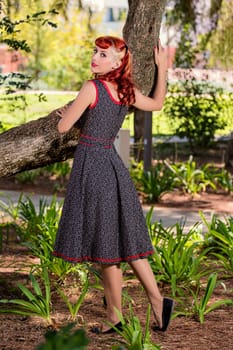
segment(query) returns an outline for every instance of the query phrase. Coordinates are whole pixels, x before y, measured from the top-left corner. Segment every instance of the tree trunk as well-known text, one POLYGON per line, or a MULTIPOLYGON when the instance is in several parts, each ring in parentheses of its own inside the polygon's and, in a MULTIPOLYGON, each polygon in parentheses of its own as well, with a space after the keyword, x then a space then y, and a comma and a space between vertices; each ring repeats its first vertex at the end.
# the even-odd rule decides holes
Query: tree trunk
POLYGON ((226 150, 224 159, 225 163, 225 167, 228 169, 232 169, 233 167, 233 133, 231 133, 231 137, 229 141, 228 142, 226 150))
MULTIPOLYGON (((46 117, 25 124, 7 131, 0 135, 0 177, 9 176, 28 169, 37 168, 49 164, 67 159, 71 157, 78 142, 80 130, 77 124, 68 134, 60 136, 57 130, 57 123, 59 118, 56 114, 56 110, 46 117)), ((134 79, 136 84, 145 94, 149 94, 152 88, 154 82, 155 68, 153 57, 153 47, 157 41, 163 11, 167 0, 129 0, 129 10, 124 30, 124 36, 133 55, 133 63, 134 79)))
POLYGON ((153 47, 157 44, 161 23, 162 17, 167 0, 128 0, 129 8, 127 18, 123 30, 123 36, 128 45, 133 57, 133 74, 135 83, 144 94, 149 95, 154 84, 155 72, 155 67, 153 53, 153 47))
MULTIPOLYGON (((151 0, 146 1, 140 0, 129 0, 129 10, 126 22, 123 31, 124 38, 128 44, 133 57, 133 70, 135 83, 144 94, 149 95, 156 82, 156 73, 153 54, 153 47, 157 44, 162 17, 166 4, 166 0, 159 1, 151 0)), ((134 143, 139 146, 134 149, 134 156, 137 161, 143 159, 142 153, 145 133, 145 117, 143 111, 134 111, 134 143)), ((151 134, 153 130, 146 130, 151 134)), ((147 135, 147 138, 152 135, 147 135)))

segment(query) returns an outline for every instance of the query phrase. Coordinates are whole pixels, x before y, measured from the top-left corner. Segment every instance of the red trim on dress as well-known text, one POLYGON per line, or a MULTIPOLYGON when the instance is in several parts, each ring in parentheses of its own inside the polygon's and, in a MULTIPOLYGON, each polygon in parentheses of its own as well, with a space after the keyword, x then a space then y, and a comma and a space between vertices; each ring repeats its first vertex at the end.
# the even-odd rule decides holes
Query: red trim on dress
POLYGON ((95 81, 91 80, 89 81, 92 82, 94 84, 96 92, 96 96, 95 101, 88 107, 91 109, 92 109, 97 105, 98 101, 98 89, 96 84, 95 81))
POLYGON ((105 87, 112 101, 117 104, 122 105, 121 101, 116 100, 114 96, 112 95, 111 91, 108 86, 104 80, 99 79, 99 80, 105 87))
POLYGON ((93 140, 98 141, 113 141, 116 139, 114 138, 110 139, 98 138, 85 134, 81 134, 80 137, 82 137, 93 140))
POLYGON ((88 262, 107 263, 117 263, 130 261, 135 260, 142 258, 145 258, 150 255, 154 254, 154 251, 152 250, 145 253, 140 254, 126 257, 127 258, 104 259, 106 258, 94 258, 86 256, 85 256, 81 258, 71 258, 64 255, 55 251, 52 254, 57 257, 62 258, 67 261, 79 263, 80 262, 88 262))

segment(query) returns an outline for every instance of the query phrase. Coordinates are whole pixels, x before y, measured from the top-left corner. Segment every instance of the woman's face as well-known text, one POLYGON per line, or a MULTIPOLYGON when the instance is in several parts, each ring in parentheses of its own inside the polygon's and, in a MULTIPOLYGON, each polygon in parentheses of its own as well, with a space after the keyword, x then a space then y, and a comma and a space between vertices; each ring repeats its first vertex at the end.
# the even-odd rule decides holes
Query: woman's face
POLYGON ((119 67, 120 63, 119 57, 117 51, 112 47, 106 48, 108 49, 103 49, 97 46, 93 49, 93 53, 91 61, 91 70, 93 73, 103 75, 119 67))

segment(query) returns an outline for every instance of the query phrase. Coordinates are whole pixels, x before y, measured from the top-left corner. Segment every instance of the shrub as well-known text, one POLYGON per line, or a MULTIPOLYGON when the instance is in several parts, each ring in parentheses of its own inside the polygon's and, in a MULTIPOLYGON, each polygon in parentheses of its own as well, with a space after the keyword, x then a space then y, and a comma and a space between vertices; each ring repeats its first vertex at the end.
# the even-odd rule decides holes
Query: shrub
POLYGON ((170 87, 171 94, 167 96, 164 107, 165 114, 177 125, 175 132, 181 138, 187 137, 192 152, 195 152, 197 147, 208 148, 214 140, 215 134, 217 130, 222 129, 226 126, 227 122, 226 118, 223 117, 226 110, 229 98, 227 94, 222 91, 224 90, 204 82, 198 82, 193 78, 186 77, 186 80, 170 87))

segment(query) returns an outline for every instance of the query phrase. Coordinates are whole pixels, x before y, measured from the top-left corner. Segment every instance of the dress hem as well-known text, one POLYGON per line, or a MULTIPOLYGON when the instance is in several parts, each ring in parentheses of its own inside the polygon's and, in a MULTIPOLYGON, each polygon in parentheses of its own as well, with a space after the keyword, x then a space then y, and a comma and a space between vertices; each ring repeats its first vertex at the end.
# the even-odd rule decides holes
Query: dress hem
POLYGON ((148 251, 148 252, 135 255, 129 256, 125 258, 115 258, 111 259, 101 258, 97 258, 86 256, 78 258, 74 258, 68 257, 62 254, 55 251, 52 254, 57 257, 72 263, 92 262, 96 263, 105 264, 115 264, 123 262, 129 262, 135 260, 146 258, 149 256, 154 254, 154 250, 153 250, 148 251))

